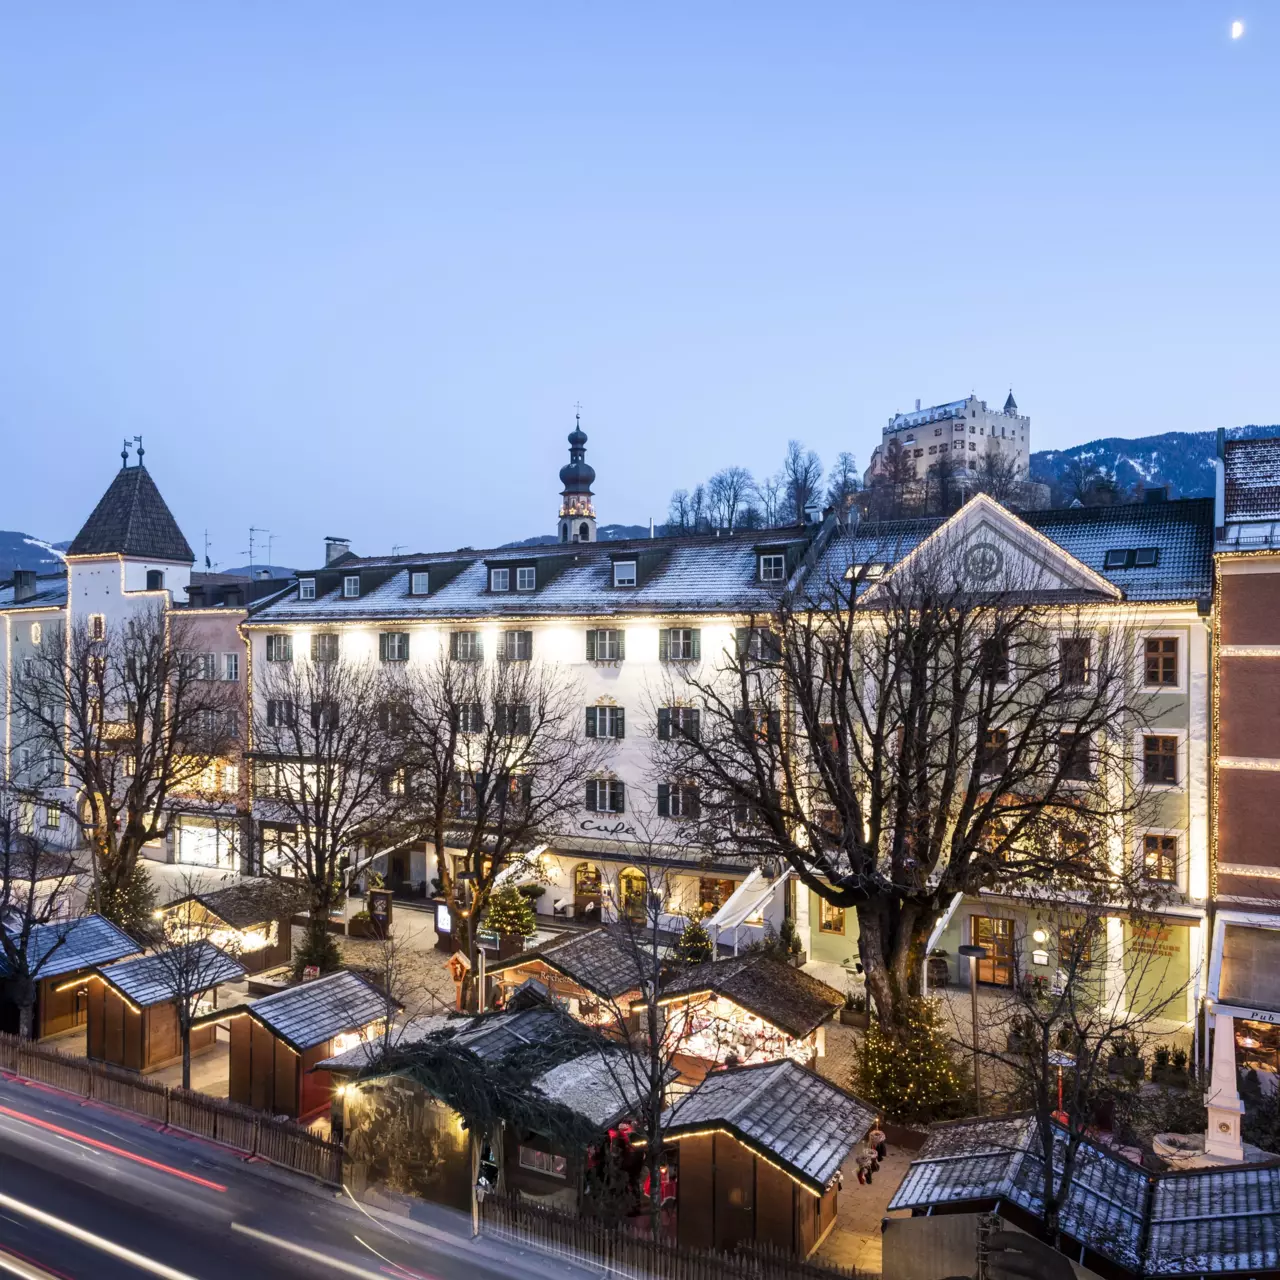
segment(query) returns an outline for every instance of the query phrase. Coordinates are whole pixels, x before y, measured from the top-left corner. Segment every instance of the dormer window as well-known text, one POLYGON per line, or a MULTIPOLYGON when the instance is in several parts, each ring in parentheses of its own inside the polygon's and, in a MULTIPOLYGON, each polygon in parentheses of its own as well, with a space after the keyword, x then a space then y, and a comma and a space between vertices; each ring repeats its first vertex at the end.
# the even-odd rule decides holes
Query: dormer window
POLYGON ((637 564, 635 560, 629 561, 615 561, 613 567, 613 586, 618 587, 634 587, 637 583, 637 564))
POLYGON ((766 582, 779 582, 785 579, 785 556, 780 553, 769 553, 759 555, 759 572, 760 580, 766 582))
POLYGON ((346 575, 343 579, 343 594, 344 598, 355 598, 360 596, 360 580, 359 575, 346 575))
POLYGON ((410 573, 410 595, 423 596, 429 594, 429 573, 424 571, 410 573))
POLYGON ((301 600, 314 600, 316 597, 316 583, 314 578, 303 578, 299 580, 298 598, 301 600))
POLYGON ((532 591, 536 589, 536 566, 518 567, 516 571, 516 591, 532 591))
POLYGON ((510 590, 510 570, 506 568, 495 568, 490 571, 490 590, 496 592, 505 592, 510 590))

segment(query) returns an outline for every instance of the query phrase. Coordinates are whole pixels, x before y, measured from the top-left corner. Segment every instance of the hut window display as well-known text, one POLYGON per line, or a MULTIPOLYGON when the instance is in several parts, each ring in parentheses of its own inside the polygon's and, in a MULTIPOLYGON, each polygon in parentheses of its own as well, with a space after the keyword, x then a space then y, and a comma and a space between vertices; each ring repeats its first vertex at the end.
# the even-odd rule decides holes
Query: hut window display
POLYGON ((566 1179, 568 1172, 568 1162, 565 1156, 521 1145, 518 1152, 518 1162, 521 1167, 552 1177, 566 1179))

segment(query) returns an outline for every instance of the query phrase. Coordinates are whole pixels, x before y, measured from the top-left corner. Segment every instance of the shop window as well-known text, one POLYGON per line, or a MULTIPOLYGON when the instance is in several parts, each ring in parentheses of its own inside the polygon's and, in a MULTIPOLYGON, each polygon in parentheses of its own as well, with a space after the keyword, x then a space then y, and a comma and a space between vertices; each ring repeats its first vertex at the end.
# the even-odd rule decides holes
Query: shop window
POLYGON ((713 914, 727 901, 736 888, 736 882, 730 879, 724 879, 701 877, 699 881, 699 897, 701 914, 705 916, 713 914))

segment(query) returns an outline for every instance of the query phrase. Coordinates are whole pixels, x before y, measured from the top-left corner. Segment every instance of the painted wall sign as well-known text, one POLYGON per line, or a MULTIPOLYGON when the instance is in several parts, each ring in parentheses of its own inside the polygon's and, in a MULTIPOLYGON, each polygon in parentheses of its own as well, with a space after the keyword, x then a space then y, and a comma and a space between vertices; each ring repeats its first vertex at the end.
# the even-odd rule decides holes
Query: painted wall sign
POLYGON ((610 836, 629 835, 633 837, 636 833, 635 827, 620 821, 613 824, 601 823, 590 819, 579 822, 579 830, 588 831, 610 836))

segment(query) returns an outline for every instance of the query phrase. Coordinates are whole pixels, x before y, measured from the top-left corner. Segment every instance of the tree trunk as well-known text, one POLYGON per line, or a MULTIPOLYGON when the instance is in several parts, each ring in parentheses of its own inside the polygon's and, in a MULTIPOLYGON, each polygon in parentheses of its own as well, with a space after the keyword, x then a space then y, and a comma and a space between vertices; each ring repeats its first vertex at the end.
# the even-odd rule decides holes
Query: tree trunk
POLYGON ((15 1002, 18 1006, 19 1012, 18 1034, 20 1039, 27 1041, 34 1040, 36 991, 36 982, 27 976, 12 979, 15 1002))
POLYGON ((189 1091, 191 1087, 191 1029, 189 1023, 184 1023, 180 1031, 182 1046, 182 1088, 189 1091))

